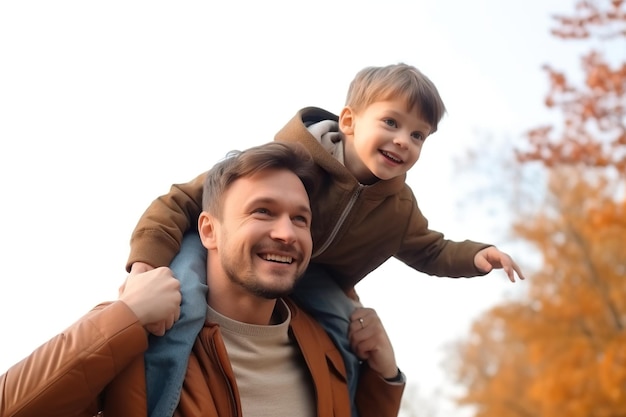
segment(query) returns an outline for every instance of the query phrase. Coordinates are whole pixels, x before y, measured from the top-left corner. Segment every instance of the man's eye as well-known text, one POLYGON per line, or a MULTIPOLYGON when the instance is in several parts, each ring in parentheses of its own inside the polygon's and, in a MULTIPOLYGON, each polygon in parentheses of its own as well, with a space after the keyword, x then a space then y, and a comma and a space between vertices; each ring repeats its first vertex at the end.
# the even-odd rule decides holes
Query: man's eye
POLYGON ((294 222, 300 224, 304 226, 308 226, 309 222, 309 220, 307 217, 303 216, 295 216, 293 219, 294 222))
POLYGON ((264 214, 268 214, 271 212, 267 209, 263 208, 258 208, 254 210, 253 213, 264 214))

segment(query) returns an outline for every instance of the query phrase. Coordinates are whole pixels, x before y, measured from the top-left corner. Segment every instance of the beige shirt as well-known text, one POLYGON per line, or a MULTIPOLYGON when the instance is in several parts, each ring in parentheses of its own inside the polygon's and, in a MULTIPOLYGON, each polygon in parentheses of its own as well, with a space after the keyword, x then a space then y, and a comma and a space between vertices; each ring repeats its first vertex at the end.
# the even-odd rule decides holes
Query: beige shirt
POLYGON ((263 326, 239 322, 223 316, 208 306, 207 320, 219 324, 226 347, 237 382, 244 417, 256 416, 281 417, 314 417, 316 412, 314 392, 311 378, 298 347, 289 335, 290 312, 283 300, 278 300, 275 313, 280 319, 280 324, 263 326))

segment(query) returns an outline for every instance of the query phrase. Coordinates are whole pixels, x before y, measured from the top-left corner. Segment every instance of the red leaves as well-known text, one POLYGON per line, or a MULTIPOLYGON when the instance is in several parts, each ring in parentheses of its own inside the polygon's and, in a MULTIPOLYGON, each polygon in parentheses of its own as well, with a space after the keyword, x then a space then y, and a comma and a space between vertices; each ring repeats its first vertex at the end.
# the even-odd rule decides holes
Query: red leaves
MULTIPOLYGON (((515 233, 536 248, 543 260, 541 267, 524 283, 529 292, 519 299, 494 307, 475 322, 467 340, 459 344, 457 376, 467 389, 459 403, 474 406, 476 417, 512 417, 523 416, 556 417, 619 416, 626 410, 626 249, 624 242, 626 234, 626 63, 609 62, 601 52, 592 49, 580 59, 583 76, 577 85, 567 74, 544 65, 550 83, 544 104, 550 109, 560 112, 562 123, 529 129, 516 155, 520 163, 541 162, 550 178, 544 206, 532 216, 526 216, 515 224, 515 233)), ((626 2, 622 0, 579 0, 572 16, 556 16, 557 26, 553 33, 564 40, 600 38, 604 41, 618 37, 626 38, 626 2)))
MULTIPOLYGON (((626 62, 612 66, 599 51, 592 50, 581 59, 581 65, 584 72, 584 84, 576 86, 566 75, 548 65, 543 66, 549 77, 549 90, 545 99, 546 107, 560 111, 563 119, 563 126, 559 129, 534 129, 527 132, 528 143, 524 147, 525 151, 518 151, 518 157, 521 162, 539 161, 549 167, 561 164, 572 165, 580 164, 590 167, 612 167, 622 174, 626 174, 626 141, 623 137, 626 133, 626 62)), ((611 36, 626 38, 626 3, 622 0, 609 2, 593 1, 578 1, 575 16, 556 16, 558 27, 554 32, 556 36, 567 39, 597 36, 606 37, 606 31, 601 29, 610 27, 611 36)))

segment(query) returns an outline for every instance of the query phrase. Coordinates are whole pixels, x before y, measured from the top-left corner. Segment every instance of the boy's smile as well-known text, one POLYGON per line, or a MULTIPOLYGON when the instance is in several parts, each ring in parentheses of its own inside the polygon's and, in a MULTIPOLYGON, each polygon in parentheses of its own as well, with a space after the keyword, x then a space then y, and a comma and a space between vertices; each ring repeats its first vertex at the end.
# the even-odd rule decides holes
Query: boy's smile
POLYGON ((347 107, 343 109, 340 118, 340 127, 346 138, 345 145, 345 165, 362 184, 371 184, 381 180, 387 180, 404 174, 416 163, 419 158, 422 146, 431 129, 430 125, 420 115, 419 108, 407 109, 405 100, 401 99, 374 102, 358 113, 347 107))

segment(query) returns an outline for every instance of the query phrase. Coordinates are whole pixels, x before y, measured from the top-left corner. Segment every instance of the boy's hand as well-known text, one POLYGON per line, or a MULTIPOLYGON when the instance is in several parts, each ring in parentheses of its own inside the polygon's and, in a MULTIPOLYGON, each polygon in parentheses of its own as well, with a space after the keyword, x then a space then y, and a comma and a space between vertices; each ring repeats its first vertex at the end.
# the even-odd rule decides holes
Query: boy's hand
POLYGON ((375 310, 368 308, 356 308, 352 314, 349 329, 349 338, 351 346, 357 357, 368 362, 369 367, 383 377, 388 379, 393 378, 397 375, 398 370, 393 349, 387 334, 375 310))
POLYGON ((511 282, 515 282, 515 274, 516 272, 520 280, 524 280, 525 279, 519 267, 508 254, 500 251, 494 246, 490 246, 479 251, 474 258, 474 264, 476 268, 482 272, 487 273, 494 269, 503 269, 511 282))
POLYGON ((173 275, 171 270, 165 266, 142 273, 131 273, 119 289, 119 300, 125 302, 137 316, 139 320, 146 330, 157 336, 162 336, 174 323, 180 317, 180 306, 182 298, 180 291, 180 283, 173 275))

